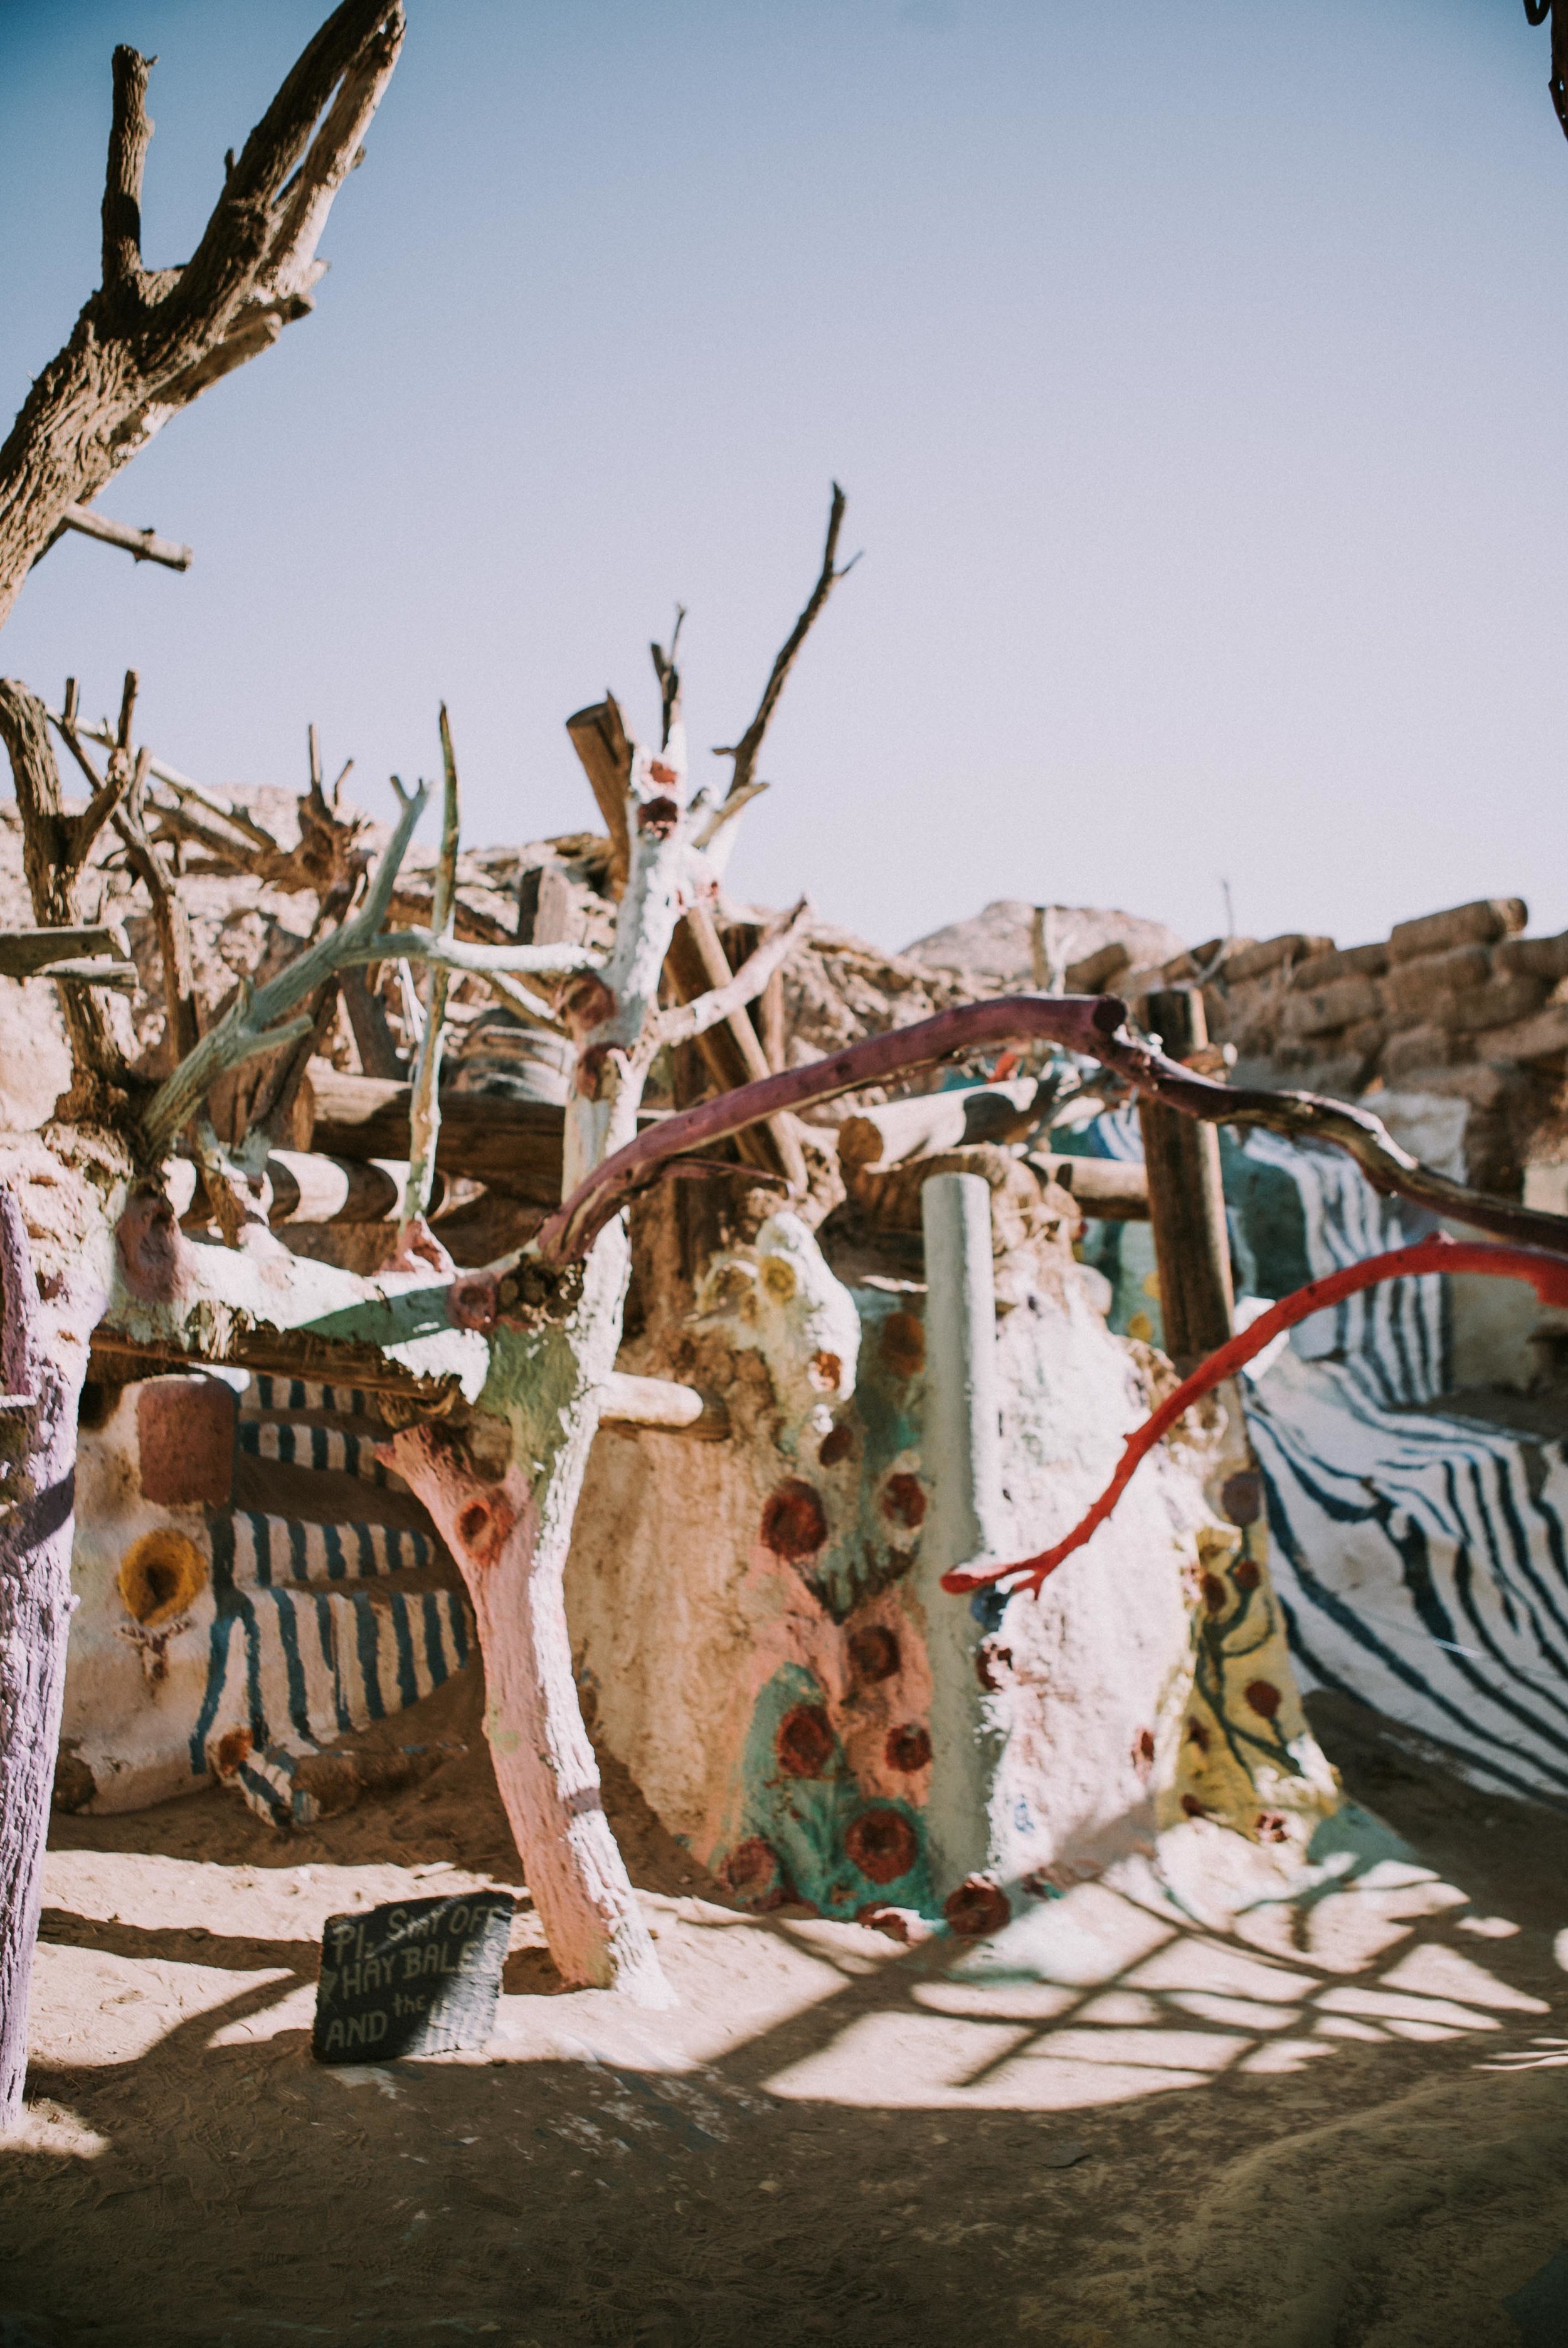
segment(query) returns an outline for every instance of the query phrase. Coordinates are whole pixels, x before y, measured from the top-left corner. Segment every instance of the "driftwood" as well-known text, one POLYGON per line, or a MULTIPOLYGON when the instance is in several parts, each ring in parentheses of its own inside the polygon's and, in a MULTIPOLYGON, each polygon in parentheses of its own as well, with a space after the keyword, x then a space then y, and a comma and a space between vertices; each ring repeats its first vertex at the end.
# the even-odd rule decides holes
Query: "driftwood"
POLYGON ((1204 1122, 1262 1127, 1348 1152, 1375 1189, 1515 1242, 1568 1255, 1568 1220, 1473 1189, 1422 1164, 1401 1148, 1369 1111, 1311 1094, 1237 1088, 1187 1070, 1128 1031, 1125 1004, 1114 996, 1046 998, 1001 998, 960 1007, 846 1047, 803 1068, 788 1071, 669 1117, 592 1169, 538 1233, 534 1246, 544 1262, 563 1263, 581 1255, 626 1202, 660 1176, 666 1162, 697 1154, 763 1116, 800 1108, 921 1067, 1008 1044, 1043 1040, 1100 1061, 1140 1093, 1204 1122))
POLYGON ((124 46, 113 57, 114 99, 103 209, 101 286, 89 297, 64 349, 38 373, 0 454, 0 623, 32 567, 72 508, 82 508, 183 406, 275 340, 285 324, 307 313, 324 265, 314 257, 334 196, 354 162, 401 46, 405 23, 399 0, 345 0, 308 45, 235 160, 193 256, 182 268, 148 269, 141 254, 140 189, 152 126, 145 107, 151 62, 124 46))

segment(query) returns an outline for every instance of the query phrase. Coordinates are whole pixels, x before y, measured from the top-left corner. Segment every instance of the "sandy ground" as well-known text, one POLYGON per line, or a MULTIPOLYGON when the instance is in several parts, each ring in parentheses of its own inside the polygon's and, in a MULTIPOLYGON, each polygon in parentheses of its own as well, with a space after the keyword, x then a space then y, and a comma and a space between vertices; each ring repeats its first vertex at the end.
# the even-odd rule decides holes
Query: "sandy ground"
POLYGON ((0 2148, 0 2348, 466 2340, 711 2348, 818 2341, 874 2348, 997 2340, 1133 2348, 1237 2338, 1269 2348, 1568 2342, 1568 1821, 1511 1807, 1400 1756, 1350 1707, 1317 1699, 1314 1720, 1356 1796, 1408 1839, 1410 1856, 1373 1841, 1302 1901, 1225 1909, 1202 1825, 1162 1858, 1032 1909, 995 1943, 905 1950, 863 1928, 734 1912, 610 1770, 608 1802, 682 2003, 668 2014, 560 1986, 524 1903, 488 2056, 334 2072, 312 2062, 308 2037, 321 1922, 335 1909, 518 1876, 466 1688, 438 1698, 430 1733, 469 1736, 470 1751, 422 1787, 283 1842, 220 1792, 118 1819, 57 1821, 35 1995, 31 2115, 24 2137, 0 2148))

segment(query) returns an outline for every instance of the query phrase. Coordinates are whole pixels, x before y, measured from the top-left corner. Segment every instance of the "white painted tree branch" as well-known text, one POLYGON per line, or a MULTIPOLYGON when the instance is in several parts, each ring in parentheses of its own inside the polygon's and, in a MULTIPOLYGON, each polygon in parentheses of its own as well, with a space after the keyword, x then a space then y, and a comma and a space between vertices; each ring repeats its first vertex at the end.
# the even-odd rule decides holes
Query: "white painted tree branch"
POLYGON ((431 928, 415 927, 362 939, 345 955, 344 962, 363 963, 403 959, 423 963, 454 973, 488 977, 497 973, 522 977, 561 978, 604 968, 604 957, 593 950, 569 942, 493 945, 459 941, 450 930, 443 936, 431 928))
POLYGON ((808 932, 813 914, 808 901, 803 897, 792 913, 782 917, 768 928, 752 954, 743 963, 728 984, 713 989, 687 1004, 666 1008, 651 1020, 642 1048, 648 1052, 694 1038, 742 1009, 761 994, 774 973, 783 965, 795 944, 808 932))

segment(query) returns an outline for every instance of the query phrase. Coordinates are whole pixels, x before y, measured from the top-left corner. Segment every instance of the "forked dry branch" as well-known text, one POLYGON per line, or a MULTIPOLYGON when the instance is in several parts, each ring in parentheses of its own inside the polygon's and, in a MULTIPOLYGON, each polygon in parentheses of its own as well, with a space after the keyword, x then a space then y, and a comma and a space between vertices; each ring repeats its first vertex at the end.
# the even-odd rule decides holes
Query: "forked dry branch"
POLYGON ((73 507, 85 506, 169 418, 221 377, 268 346, 287 324, 307 314, 324 265, 315 254, 334 196, 363 151, 362 143, 397 59, 405 26, 400 0, 344 0, 304 49, 238 158, 228 158, 223 188, 194 253, 181 268, 149 269, 141 251, 141 187, 152 127, 146 103, 151 61, 123 46, 113 56, 114 104, 102 212, 102 283, 83 308, 68 343, 37 376, 0 452, 0 623, 34 563, 73 507))

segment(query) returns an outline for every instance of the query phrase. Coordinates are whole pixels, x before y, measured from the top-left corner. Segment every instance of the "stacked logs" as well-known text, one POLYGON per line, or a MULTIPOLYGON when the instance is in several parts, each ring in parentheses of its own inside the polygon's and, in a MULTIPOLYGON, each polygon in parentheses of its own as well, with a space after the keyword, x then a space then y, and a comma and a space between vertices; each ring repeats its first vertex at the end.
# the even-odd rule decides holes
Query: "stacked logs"
POLYGON ((1138 1008, 1171 983, 1202 983, 1211 1038, 1235 1050, 1238 1082, 1288 1086, 1352 1099, 1370 1090, 1435 1093, 1460 1097, 1471 1105, 1470 1179, 1514 1188, 1525 1136, 1546 1110, 1568 1065, 1568 936, 1526 938, 1527 908, 1519 899, 1488 899, 1399 923, 1387 941, 1338 949, 1330 939, 1297 932, 1262 942, 1210 942, 1155 971, 1130 973, 1119 984, 1138 1008))

